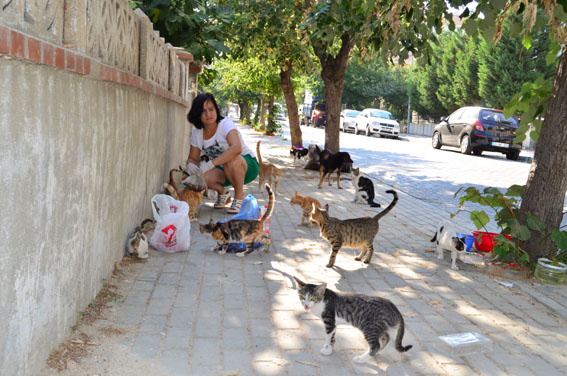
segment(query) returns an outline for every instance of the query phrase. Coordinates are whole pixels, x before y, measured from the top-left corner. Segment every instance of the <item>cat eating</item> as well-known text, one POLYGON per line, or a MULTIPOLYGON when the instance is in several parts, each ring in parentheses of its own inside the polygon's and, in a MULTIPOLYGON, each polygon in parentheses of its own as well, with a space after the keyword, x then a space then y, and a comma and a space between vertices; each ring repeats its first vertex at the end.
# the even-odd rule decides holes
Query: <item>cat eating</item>
POLYGON ((234 219, 224 222, 216 223, 211 219, 208 224, 199 224, 200 233, 209 233, 217 242, 215 249, 220 248, 220 254, 224 255, 228 249, 229 243, 246 243, 246 250, 235 255, 242 257, 250 253, 254 250, 254 243, 258 242, 263 244, 264 251, 268 252, 271 242, 270 238, 264 234, 264 223, 270 216, 273 210, 274 204, 274 196, 270 184, 264 184, 269 196, 268 207, 260 219, 234 219))
POLYGON ((313 221, 312 216, 313 208, 321 208, 321 204, 317 199, 307 196, 302 195, 296 192, 291 198, 289 203, 292 205, 299 205, 302 209, 302 215, 301 222, 298 226, 306 226, 310 227, 317 224, 313 221))
POLYGON ((332 249, 330 257, 326 267, 331 267, 334 265, 338 251, 343 247, 361 247, 361 251, 359 255, 355 257, 355 260, 360 261, 364 259, 364 264, 369 264, 374 251, 373 246, 373 241, 379 230, 379 219, 386 215, 396 204, 398 200, 397 192, 393 190, 389 190, 385 192, 391 194, 395 197, 388 207, 373 217, 365 217, 342 220, 328 216, 328 204, 323 208, 317 209, 313 208, 313 220, 319 224, 321 236, 327 240, 331 245, 332 249))
POLYGON ((395 348, 400 352, 405 352, 412 348, 412 345, 403 346, 402 342, 405 330, 404 319, 397 307, 389 300, 379 297, 352 293, 336 292, 326 287, 326 283, 318 284, 308 284, 294 276, 300 301, 305 310, 310 310, 314 314, 322 319, 325 327, 326 335, 326 341, 320 352, 324 355, 330 355, 333 350, 337 324, 347 323, 361 330, 369 346, 367 351, 360 355, 354 357, 353 361, 357 363, 363 363, 367 361, 388 344, 391 336, 395 334, 395 348))
POLYGON ((198 210, 200 205, 204 199, 204 195, 205 191, 195 191, 188 188, 185 185, 182 190, 178 191, 173 174, 175 172, 180 172, 184 173, 184 171, 175 168, 170 170, 169 175, 169 183, 162 183, 162 191, 166 194, 172 196, 175 200, 182 201, 186 202, 189 206, 189 217, 190 221, 196 221, 198 216, 198 210))
POLYGON ((360 201, 365 201, 372 207, 378 207, 382 206, 378 203, 374 202, 375 195, 374 186, 371 180, 361 175, 359 167, 353 170, 352 175, 352 183, 355 189, 354 203, 360 201))
POLYGON ((260 151, 260 145, 261 141, 258 141, 257 146, 257 154, 259 166, 259 189, 261 189, 265 181, 266 182, 271 185, 274 182, 274 191, 275 195, 278 195, 278 187, 281 177, 282 173, 281 169, 270 163, 263 163, 260 151))

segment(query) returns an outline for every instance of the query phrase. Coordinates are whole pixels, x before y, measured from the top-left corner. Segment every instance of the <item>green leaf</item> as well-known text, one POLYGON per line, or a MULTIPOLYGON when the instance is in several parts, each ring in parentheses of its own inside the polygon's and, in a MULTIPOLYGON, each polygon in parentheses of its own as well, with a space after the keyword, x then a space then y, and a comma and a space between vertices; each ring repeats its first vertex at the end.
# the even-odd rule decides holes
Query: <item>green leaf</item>
POLYGON ((522 44, 525 48, 529 50, 531 48, 533 40, 530 34, 525 34, 522 39, 522 44))
MULTIPOLYGON (((511 227, 511 231, 510 235, 514 238, 518 239, 522 241, 526 241, 530 239, 531 235, 531 233, 528 227, 521 225, 518 223, 513 226, 509 226, 511 227)), ((509 223, 513 221, 518 221, 516 220, 510 220, 509 223)))
POLYGON ((472 211, 470 215, 470 218, 473 222, 476 228, 480 230, 484 227, 489 223, 490 219, 486 213, 487 212, 481 211, 472 211))
POLYGON ((554 229, 550 237, 554 242, 558 248, 558 249, 562 250, 566 250, 567 248, 567 232, 565 231, 561 231, 558 229, 554 229))
POLYGON ((466 22, 464 22, 463 26, 467 35, 472 36, 474 35, 478 28, 478 25, 476 21, 472 19, 467 19, 466 22))
POLYGON ((545 223, 542 222, 537 216, 533 215, 529 215, 526 219, 527 224, 530 229, 540 231, 544 231, 546 227, 545 223))
POLYGON ((522 197, 525 191, 525 185, 511 185, 507 190, 505 194, 506 196, 515 197, 522 197))

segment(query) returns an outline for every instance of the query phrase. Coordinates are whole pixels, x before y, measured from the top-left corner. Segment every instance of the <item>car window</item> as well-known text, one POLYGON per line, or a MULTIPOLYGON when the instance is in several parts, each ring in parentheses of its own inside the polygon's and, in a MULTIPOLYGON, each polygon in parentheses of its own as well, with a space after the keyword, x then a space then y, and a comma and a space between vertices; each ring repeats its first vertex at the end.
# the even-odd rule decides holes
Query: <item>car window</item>
POLYGON ((470 120, 468 119, 476 120, 478 117, 478 109, 474 108, 468 108, 464 110, 463 113, 460 118, 470 120))
POLYGON ((461 108, 457 110, 449 116, 448 121, 449 123, 453 123, 459 120, 461 117, 465 109, 466 108, 461 108))
POLYGON ((355 117, 359 115, 361 113, 358 111, 347 111, 346 114, 347 117, 355 117))
POLYGON ((481 121, 486 121, 498 123, 507 122, 509 122, 516 126, 517 126, 517 122, 516 122, 515 118, 511 117, 507 119, 503 113, 503 112, 492 110, 484 109, 480 111, 480 117, 481 121))
POLYGON ((371 117, 381 118, 393 120, 394 119, 392 115, 392 114, 387 111, 377 110, 373 111, 371 111, 370 114, 371 117))

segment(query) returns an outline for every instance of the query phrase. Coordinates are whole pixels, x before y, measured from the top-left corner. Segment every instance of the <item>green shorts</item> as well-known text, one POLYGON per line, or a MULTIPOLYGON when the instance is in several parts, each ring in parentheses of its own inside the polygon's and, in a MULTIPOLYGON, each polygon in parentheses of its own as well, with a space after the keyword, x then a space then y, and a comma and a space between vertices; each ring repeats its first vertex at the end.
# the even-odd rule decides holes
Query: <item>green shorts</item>
MULTIPOLYGON (((242 156, 245 160, 248 166, 247 171, 245 175, 244 184, 245 185, 255 180, 259 173, 259 164, 256 158, 251 156, 247 154, 242 156)), ((229 180, 226 178, 224 183, 222 185, 223 187, 232 186, 229 180)), ((216 166, 216 168, 223 170, 222 166, 216 166)))

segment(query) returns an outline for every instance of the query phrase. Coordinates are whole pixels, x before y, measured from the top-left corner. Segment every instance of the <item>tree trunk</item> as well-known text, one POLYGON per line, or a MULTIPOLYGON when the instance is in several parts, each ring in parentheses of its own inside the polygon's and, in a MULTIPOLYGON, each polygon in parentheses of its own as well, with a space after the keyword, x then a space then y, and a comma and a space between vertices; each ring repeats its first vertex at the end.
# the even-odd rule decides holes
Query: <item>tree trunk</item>
POLYGON ((260 116, 262 109, 262 98, 258 98, 257 100, 257 104, 256 109, 254 116, 254 121, 255 125, 260 125, 260 116))
POLYGON ((291 79, 291 62, 287 62, 285 67, 282 67, 280 71, 280 85, 286 102, 291 138, 291 146, 303 146, 302 133, 300 126, 297 102, 295 96, 291 79))
MULTIPOLYGON (((567 85, 567 54, 563 53, 558 64, 554 84, 553 93, 550 99, 540 134, 522 202, 519 213, 519 221, 524 224, 528 215, 535 215, 546 224, 546 233, 550 233, 554 229, 559 228, 563 215, 564 200, 567 189, 567 155, 565 147, 567 143, 567 85)), ((552 240, 548 238, 538 245, 543 236, 533 230, 531 237, 522 247, 530 254, 530 262, 537 262, 538 257, 545 256, 550 257, 557 250, 552 240)))
POLYGON ((341 37, 341 47, 336 57, 326 52, 324 47, 312 41, 312 47, 321 64, 321 76, 325 85, 325 94, 327 123, 325 127, 325 148, 335 153, 340 151, 339 124, 345 73, 348 65, 348 61, 351 51, 355 44, 355 39, 346 34, 341 37))
POLYGON ((261 103, 260 122, 260 128, 263 132, 265 129, 265 122, 266 104, 266 95, 264 94, 262 94, 261 103))
POLYGON ((274 96, 270 96, 268 102, 267 106, 267 110, 268 114, 267 119, 268 122, 266 131, 272 132, 275 127, 275 117, 273 112, 274 108, 275 99, 274 96))

